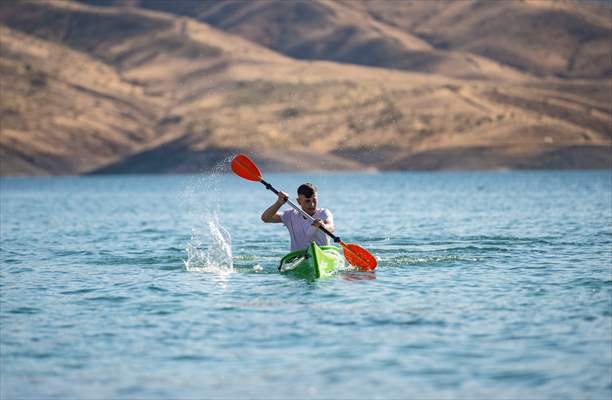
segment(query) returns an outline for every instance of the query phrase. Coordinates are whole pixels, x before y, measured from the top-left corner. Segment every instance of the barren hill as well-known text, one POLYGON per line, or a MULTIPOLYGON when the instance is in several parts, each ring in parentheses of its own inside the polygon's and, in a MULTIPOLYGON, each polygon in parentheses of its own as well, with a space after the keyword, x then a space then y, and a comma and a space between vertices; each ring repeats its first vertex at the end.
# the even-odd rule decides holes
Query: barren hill
MULTIPOLYGON (((6 2, 0 4, 0 116, 0 156, 3 175, 43 174, 197 172, 238 151, 246 151, 268 169, 462 169, 493 168, 611 168, 611 85, 609 68, 574 63, 572 69, 556 69, 525 54, 532 64, 510 66, 503 58, 488 57, 484 47, 462 48, 458 41, 443 46, 426 34, 435 24, 435 18, 421 16, 419 26, 401 26, 384 5, 398 2, 159 2, 142 0, 105 3, 112 6, 100 7, 67 1, 6 2), (364 65, 296 59, 274 51, 274 40, 328 46, 335 40, 345 53, 373 39, 376 52, 386 48, 379 40, 381 35, 400 46, 410 64, 381 68, 398 60, 383 52, 364 65), (304 11, 317 26, 295 26, 296 31, 286 34, 270 21, 293 15, 298 23, 304 11), (257 42, 239 29, 257 32, 281 30, 271 43, 257 42), (357 43, 350 37, 337 39, 334 32, 352 24, 360 33, 357 43), (276 13, 275 7, 294 7, 294 14, 276 13), (213 14, 227 25, 208 26, 213 14)), ((600 29, 605 20, 569 5, 569 10, 600 29)), ((455 23, 455 29, 477 30, 478 22, 455 23)), ((598 51, 584 45, 584 51, 606 66, 598 51)), ((468 17, 453 8, 450 20, 468 17)), ((448 38, 461 37, 449 24, 448 38)), ((515 9, 531 10, 532 4, 517 5, 515 9)))
POLYGON ((154 136, 148 120, 157 113, 158 105, 142 93, 142 88, 122 79, 113 68, 83 53, 0 26, 0 34, 2 38, 2 55, 0 59, 1 120, 0 135, 0 157, 3 174, 58 174, 86 172, 96 165, 112 162, 130 154, 154 136))
POLYGON ((193 18, 298 59, 316 59, 440 74, 463 78, 504 78, 520 72, 540 76, 555 76, 569 78, 612 78, 612 61, 610 56, 612 20, 612 9, 609 5, 579 1, 551 0, 517 0, 495 1, 469 0, 404 1, 332 0, 297 1, 271 0, 248 1, 230 0, 177 1, 153 0, 80 0, 94 4, 129 4, 193 18))

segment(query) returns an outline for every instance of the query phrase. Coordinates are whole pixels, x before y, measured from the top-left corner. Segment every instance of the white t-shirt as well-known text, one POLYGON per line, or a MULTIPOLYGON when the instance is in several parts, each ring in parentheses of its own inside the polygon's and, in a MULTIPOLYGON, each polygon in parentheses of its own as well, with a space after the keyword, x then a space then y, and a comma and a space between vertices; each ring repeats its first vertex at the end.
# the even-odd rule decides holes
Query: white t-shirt
MULTIPOLYGON (((290 209, 283 211, 280 218, 289 231, 291 239, 291 251, 301 250, 309 246, 313 240, 319 245, 331 245, 330 237, 321 230, 313 226, 311 221, 305 217, 295 209, 290 209)), ((312 218, 333 223, 333 214, 327 209, 317 208, 312 218)))

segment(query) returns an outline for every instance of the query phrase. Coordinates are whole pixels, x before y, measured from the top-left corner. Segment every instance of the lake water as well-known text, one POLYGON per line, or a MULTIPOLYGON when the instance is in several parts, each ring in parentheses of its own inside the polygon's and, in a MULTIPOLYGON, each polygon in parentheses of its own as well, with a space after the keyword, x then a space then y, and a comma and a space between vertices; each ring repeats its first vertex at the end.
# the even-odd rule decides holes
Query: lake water
POLYGON ((374 273, 345 271, 328 280, 310 282, 278 274, 277 263, 290 246, 284 226, 260 223, 259 216, 276 198, 261 185, 229 174, 205 174, 198 176, 116 176, 7 179, 1 180, 0 358, 0 398, 105 398, 406 399, 610 399, 612 395, 612 172, 590 172, 507 172, 336 174, 265 174, 265 178, 279 189, 292 193, 299 184, 310 180, 319 186, 319 205, 333 210, 338 234, 348 243, 356 243, 376 254, 380 265, 374 273))

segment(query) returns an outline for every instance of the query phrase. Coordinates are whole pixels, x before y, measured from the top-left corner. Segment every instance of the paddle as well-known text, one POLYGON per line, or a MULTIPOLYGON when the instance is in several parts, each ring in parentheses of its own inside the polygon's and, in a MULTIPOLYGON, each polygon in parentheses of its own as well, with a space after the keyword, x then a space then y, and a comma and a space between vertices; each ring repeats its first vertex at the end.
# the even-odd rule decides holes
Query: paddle
MULTIPOLYGON (((320 229, 333 239, 335 243, 339 243, 345 251, 344 253, 345 257, 350 264, 365 270, 372 271, 377 267, 377 260, 370 252, 358 245, 354 244, 348 244, 322 226, 319 226, 320 229)), ((252 160, 243 154, 239 154, 231 161, 231 167, 234 173, 243 178, 252 181, 260 182, 269 190, 278 195, 279 192, 269 183, 263 180, 260 170, 252 160)), ((287 203, 292 207, 299 212, 306 218, 313 222, 316 220, 288 199, 287 203)))

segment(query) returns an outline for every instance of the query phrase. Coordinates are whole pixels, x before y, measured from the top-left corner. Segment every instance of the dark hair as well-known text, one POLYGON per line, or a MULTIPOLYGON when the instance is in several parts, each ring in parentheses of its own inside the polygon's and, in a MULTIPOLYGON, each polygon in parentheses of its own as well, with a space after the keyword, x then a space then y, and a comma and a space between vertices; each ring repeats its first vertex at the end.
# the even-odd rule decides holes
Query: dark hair
POLYGON ((313 196, 316 192, 316 186, 311 183, 305 183, 301 185, 300 185, 297 190, 298 195, 304 195, 304 196, 309 198, 313 196))

